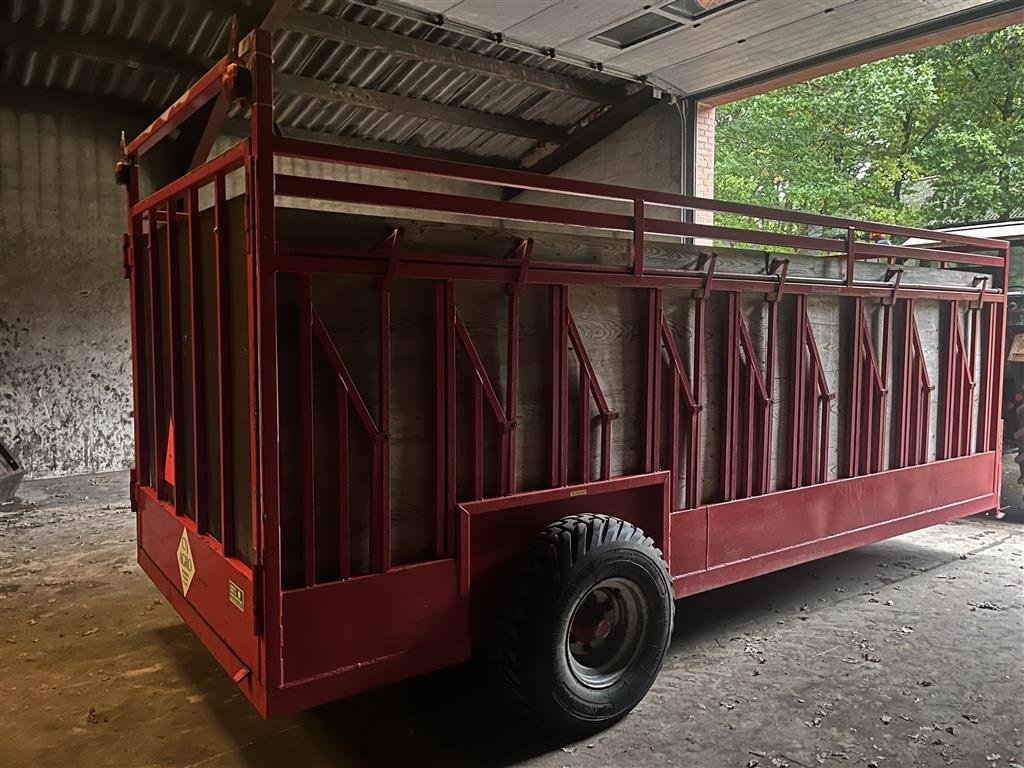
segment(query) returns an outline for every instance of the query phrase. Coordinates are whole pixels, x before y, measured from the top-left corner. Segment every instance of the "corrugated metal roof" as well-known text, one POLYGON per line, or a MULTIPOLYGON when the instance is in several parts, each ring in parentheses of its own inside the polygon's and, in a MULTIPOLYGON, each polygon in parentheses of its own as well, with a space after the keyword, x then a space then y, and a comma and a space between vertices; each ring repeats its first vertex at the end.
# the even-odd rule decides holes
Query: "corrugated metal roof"
MULTIPOLYGON (((6 33, 0 59, 0 88, 55 91, 136 103, 156 111, 172 101, 226 49, 230 6, 245 9, 243 0, 221 0, 217 3, 101 0, 11 0, 0 7, 0 21, 6 33), (113 55, 104 51, 104 41, 117 41, 113 55), (139 48, 137 59, 118 50, 139 48)), ((555 93, 527 84, 426 62, 387 51, 371 50, 282 28, 274 37, 275 68, 280 72, 487 113, 503 115, 569 129, 600 107, 595 101, 555 93)), ((537 145, 537 140, 303 95, 279 94, 275 106, 280 125, 397 144, 406 144, 516 162, 537 145)), ((488 41, 452 32, 432 24, 392 15, 345 0, 300 0, 295 7, 364 26, 594 83, 623 85, 613 78, 488 41)))

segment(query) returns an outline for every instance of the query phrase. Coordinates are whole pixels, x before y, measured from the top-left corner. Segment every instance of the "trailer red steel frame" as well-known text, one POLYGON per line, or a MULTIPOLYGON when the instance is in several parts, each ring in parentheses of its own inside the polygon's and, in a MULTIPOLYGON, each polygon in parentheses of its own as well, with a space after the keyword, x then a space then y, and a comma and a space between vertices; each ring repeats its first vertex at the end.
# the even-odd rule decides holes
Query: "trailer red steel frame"
MULTIPOLYGON (((677 598, 951 519, 995 508, 999 497, 1000 396, 1009 250, 1005 242, 430 159, 283 138, 274 134, 270 35, 258 29, 240 43, 241 60, 252 77, 250 137, 142 199, 139 166, 143 154, 222 92, 225 58, 126 148, 127 211, 126 266, 131 292, 136 454, 131 493, 137 515, 140 565, 261 713, 276 716, 465 660, 488 629, 481 602, 506 564, 549 522, 581 510, 618 515, 644 528, 665 553, 677 598), (534 258, 529 239, 502 259, 405 252, 399 230, 371 250, 280 241, 275 234, 275 195, 630 232, 634 256, 630 267, 544 262, 534 258), (435 557, 415 564, 392 565, 389 538, 390 301, 396 278, 424 279, 434 292, 435 557), (615 420, 568 303, 572 285, 618 286, 643 292, 647 307, 643 472, 613 477, 609 463, 615 420), (349 484, 349 435, 360 429, 373 457, 369 574, 355 575, 342 534, 337 579, 318 579, 314 538, 312 360, 323 352, 336 378, 339 489, 349 484), (282 580, 278 413, 277 278, 286 273, 298 278, 303 548, 302 586, 284 588, 282 580), (551 296, 551 458, 548 488, 515 493, 520 297, 526 285, 547 286, 551 296), (310 300, 310 275, 316 273, 377 276, 378 409, 369 408, 310 300), (789 277, 784 259, 759 276, 721 272, 712 247, 695 270, 652 268, 644 264, 644 241, 650 234, 721 239, 818 252, 842 260, 846 274, 838 278, 789 277), (632 203, 632 216, 276 173, 277 156, 367 167, 488 185, 632 203), (807 299, 816 296, 848 297, 854 304, 851 379, 841 405, 847 425, 840 479, 827 480, 826 463, 833 400, 807 316, 807 299), (705 504, 699 469, 708 298, 721 292, 728 296, 721 499, 705 504), (455 287, 463 279, 508 284, 507 403, 498 397, 457 307, 455 287), (731 213, 845 231, 840 239, 782 234, 653 218, 649 206, 731 213), (227 178, 245 176, 244 323, 229 314, 227 178), (455 369, 458 348, 473 369, 471 493, 457 495, 455 369), (781 363, 792 373, 787 490, 770 491, 768 467, 774 435, 775 369, 781 363), (949 319, 942 383, 930 381, 912 308, 919 299, 943 301, 949 319), (979 268, 992 276, 972 289, 903 283, 897 262, 908 257, 979 268), (692 290, 695 318, 690 371, 665 320, 663 290, 692 290), (763 294, 768 306, 768 358, 763 369, 738 306, 743 294, 763 294), (775 361, 778 302, 795 296, 794 346, 790 360, 775 361), (591 467, 590 429, 569 434, 570 398, 599 419, 600 465, 591 467), (215 262, 211 271, 199 263, 201 195, 212 198, 215 262), (858 232, 943 239, 928 249, 861 242, 858 232), (883 341, 876 350, 863 315, 867 298, 883 301, 883 341), (885 281, 857 280, 857 261, 882 259, 894 265, 885 281), (928 412, 937 397, 941 433, 935 460, 928 460, 928 412), (897 421, 893 468, 885 468, 885 412, 891 405, 897 421), (483 434, 488 422, 500 433, 498 456, 485 455, 483 434), (570 393, 567 366, 571 348, 580 371, 578 392, 570 393), (487 496, 483 477, 496 466, 499 493, 487 496), (206 294, 213 297, 215 328, 198 308, 206 294), (886 385, 892 370, 902 383, 895 404, 886 385), (683 453, 687 467, 683 493, 674 491, 683 453), (218 472, 206 472, 204 451, 216 451, 218 472), (243 522, 252 532, 241 549, 234 527, 243 522), (961 327, 958 303, 968 303, 968 334, 961 327), (576 439, 581 466, 570 468, 571 441, 576 439), (665 435, 658 406, 667 402, 669 427, 665 435), (235 419, 245 424, 246 439, 238 445, 235 419), (903 353, 897 360, 892 343, 900 333, 903 353)), ((348 531, 348 504, 338 492, 339 531, 348 531)))

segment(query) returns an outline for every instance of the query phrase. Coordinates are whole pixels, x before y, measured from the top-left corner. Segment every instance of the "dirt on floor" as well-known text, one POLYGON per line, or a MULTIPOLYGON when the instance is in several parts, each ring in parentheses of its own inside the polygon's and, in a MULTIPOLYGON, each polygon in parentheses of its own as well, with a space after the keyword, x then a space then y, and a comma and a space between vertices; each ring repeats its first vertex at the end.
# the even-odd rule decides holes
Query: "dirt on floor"
POLYGON ((1007 767, 1024 763, 1024 525, 978 517, 940 526, 678 602, 675 637, 660 678, 642 704, 620 724, 582 743, 551 740, 510 721, 488 703, 494 698, 478 666, 460 666, 273 722, 263 722, 135 564, 134 521, 127 499, 126 472, 23 483, 18 504, 0 507, 0 766, 205 766, 529 766, 539 768, 618 766, 776 767, 853 766, 900 768, 915 766, 1007 767))

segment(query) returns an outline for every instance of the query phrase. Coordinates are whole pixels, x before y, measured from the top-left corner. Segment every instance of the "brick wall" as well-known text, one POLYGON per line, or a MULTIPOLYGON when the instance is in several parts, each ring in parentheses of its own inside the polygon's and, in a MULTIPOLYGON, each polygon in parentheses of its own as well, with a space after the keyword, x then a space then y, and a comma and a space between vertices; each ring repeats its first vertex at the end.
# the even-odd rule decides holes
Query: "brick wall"
MULTIPOLYGON (((696 149, 694 166, 695 172, 695 195, 705 197, 714 197, 715 135, 715 107, 698 103, 696 119, 696 149)), ((710 224, 714 222, 712 212, 697 211, 695 219, 698 223, 710 224)))

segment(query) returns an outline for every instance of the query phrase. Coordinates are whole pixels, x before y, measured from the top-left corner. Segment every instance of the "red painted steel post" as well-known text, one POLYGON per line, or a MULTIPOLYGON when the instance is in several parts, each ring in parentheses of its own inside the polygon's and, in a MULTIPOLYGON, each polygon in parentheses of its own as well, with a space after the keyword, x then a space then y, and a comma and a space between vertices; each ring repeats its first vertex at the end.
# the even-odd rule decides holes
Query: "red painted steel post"
POLYGON ((648 472, 660 469, 660 428, 661 382, 660 368, 661 350, 662 291, 654 288, 648 294, 647 354, 645 360, 645 377, 647 384, 645 430, 645 444, 646 448, 645 467, 648 472))
POLYGON ((377 506, 374 511, 375 519, 370 534, 376 533, 375 562, 376 566, 374 570, 387 571, 391 566, 390 541, 390 397, 391 346, 390 330, 391 293, 390 286, 379 290, 378 311, 378 341, 379 347, 378 368, 378 428, 381 433, 376 445, 378 470, 377 506))
POLYGON ((456 312, 454 280, 448 279, 444 281, 445 298, 445 373, 446 377, 445 400, 446 441, 445 449, 446 495, 445 515, 447 550, 450 555, 461 555, 456 550, 456 518, 455 509, 457 498, 456 467, 457 461, 456 445, 457 381, 456 344, 456 312))
MULTIPOLYGON (((253 80, 249 143, 250 161, 247 166, 248 185, 251 191, 252 230, 247 236, 250 268, 254 270, 249 312, 251 332, 255 337, 255 344, 250 347, 250 368, 255 397, 249 410, 253 425, 251 465, 255 468, 252 478, 252 557, 256 572, 254 578, 262 603, 258 607, 263 617, 264 635, 261 654, 266 668, 265 688, 272 690, 281 687, 283 670, 281 623, 282 601, 280 533, 277 370, 277 280, 273 265, 275 257, 274 158, 275 144, 273 106, 272 43, 270 32, 257 28, 240 46, 240 54, 247 55, 253 80)), ((225 548, 233 547, 225 535, 225 548)))
POLYGON ((482 385, 479 372, 475 371, 472 380, 472 494, 474 499, 478 500, 483 498, 483 451, 484 447, 483 442, 484 437, 482 385))
POLYGON ((794 315, 795 319, 792 345, 793 351, 791 374, 792 378, 792 401, 790 421, 790 488, 800 488, 803 484, 804 429, 805 403, 804 391, 806 384, 806 342, 804 332, 805 326, 806 296, 797 294, 794 304, 794 315))
POLYGON ((220 538, 225 555, 234 555, 234 517, 232 513, 234 501, 233 480, 232 401, 231 384, 229 376, 230 366, 229 342, 230 336, 230 296, 229 273, 230 248, 225 175, 219 172, 214 178, 214 245, 216 341, 217 359, 217 380, 218 444, 219 449, 218 464, 220 538))
POLYGON ((956 302, 947 302, 946 323, 947 327, 946 338, 946 347, 944 357, 945 381, 946 385, 943 393, 942 402, 941 422, 942 432, 939 454, 940 459, 951 458, 953 454, 954 429, 952 412, 957 401, 956 365, 955 352, 956 306, 956 302))
POLYGON ((314 457, 315 453, 313 359, 313 314, 310 276, 305 274, 300 277, 299 304, 299 371, 300 387, 299 408, 300 418, 299 425, 300 443, 299 460, 300 464, 302 517, 303 523, 303 573, 305 586, 313 586, 316 582, 315 552, 316 548, 314 457))
POLYGON ((633 265, 634 275, 638 277, 642 276, 644 272, 644 250, 645 210, 644 201, 641 197, 633 200, 633 265))
MULTIPOLYGON (((521 285, 517 283, 509 292, 506 362, 506 420, 509 425, 507 436, 508 444, 507 493, 515 493, 516 487, 517 427, 520 327, 521 285)), ((529 259, 525 252, 522 259, 529 259)), ((532 242, 526 246, 532 250, 532 242)))
POLYGON ((344 580, 351 575, 350 516, 349 477, 349 392, 343 381, 339 380, 336 385, 335 407, 336 413, 337 449, 337 471, 336 490, 338 501, 338 535, 339 577, 344 580))
POLYGON ((855 477, 861 473, 860 460, 860 434, 863 379, 863 349, 867 341, 864 337, 863 326, 864 298, 856 297, 853 303, 853 314, 852 333, 853 337, 849 410, 847 416, 847 458, 846 477, 855 477))
POLYGON ((738 321, 738 308, 737 293, 729 292, 727 299, 727 327, 724 352, 725 370, 723 394, 724 406, 723 432, 722 443, 723 450, 721 471, 722 475, 722 491, 723 501, 729 501, 735 498, 735 450, 736 408, 739 390, 737 357, 738 353, 737 325, 738 321))
POLYGON ((856 229, 851 226, 847 227, 846 242, 846 266, 845 283, 848 288, 852 288, 854 284, 856 256, 856 229))
MULTIPOLYGON (((155 483, 150 479, 151 463, 148 454, 148 446, 153 437, 148 434, 145 420, 142 416, 146 398, 143 383, 144 334, 141 325, 144 286, 139 278, 138 267, 142 242, 141 216, 132 214, 131 210, 139 200, 139 164, 129 158, 128 163, 129 180, 126 189, 126 203, 127 207, 126 224, 130 310, 130 334, 132 349, 132 378, 135 479, 137 485, 149 484, 155 487, 155 483)), ((130 488, 130 496, 137 499, 137 488, 130 488)))
POLYGON ((688 490, 690 494, 687 507, 694 508, 703 500, 703 484, 700 470, 701 462, 701 432, 703 424, 704 392, 704 352, 706 321, 706 296, 701 296, 696 300, 694 310, 693 375, 693 395, 697 410, 691 422, 689 431, 692 449, 688 456, 688 476, 693 478, 692 486, 688 490))
POLYGON ((209 511, 206 485, 208 480, 206 476, 205 405, 204 387, 205 367, 204 362, 202 302, 202 280, 199 261, 201 257, 201 236, 199 228, 199 209, 198 188, 194 186, 189 189, 187 197, 188 255, 190 327, 191 385, 192 405, 192 431, 193 449, 192 453, 193 505, 197 530, 204 535, 209 531, 209 511))
POLYGON ((448 507, 447 498, 447 394, 448 382, 446 366, 448 341, 447 282, 437 280, 434 285, 435 289, 434 318, 434 399, 435 434, 435 554, 438 558, 445 557, 447 550, 446 520, 448 507))
POLYGON ((149 326, 151 362, 150 393, 151 403, 150 407, 152 446, 153 487, 160 499, 167 499, 166 486, 164 479, 164 463, 160 460, 166 448, 166 431, 163 426, 164 417, 161 391, 164 378, 163 352, 165 345, 161 344, 162 336, 162 314, 160 306, 160 272, 157 245, 157 210, 155 207, 148 210, 148 232, 147 243, 149 290, 149 326))
POLYGON ((771 481, 772 451, 774 435, 775 377, 776 365, 777 326, 778 304, 781 299, 784 281, 784 276, 780 281, 780 286, 773 299, 769 301, 767 329, 765 378, 767 400, 764 420, 765 428, 763 453, 766 463, 763 472, 760 494, 765 494, 771 491, 771 481))
POLYGON ((579 405, 579 424, 580 432, 579 439, 580 483, 586 483, 591 481, 590 470, 591 402, 591 384, 589 376, 584 366, 580 364, 579 389, 580 400, 579 405))

